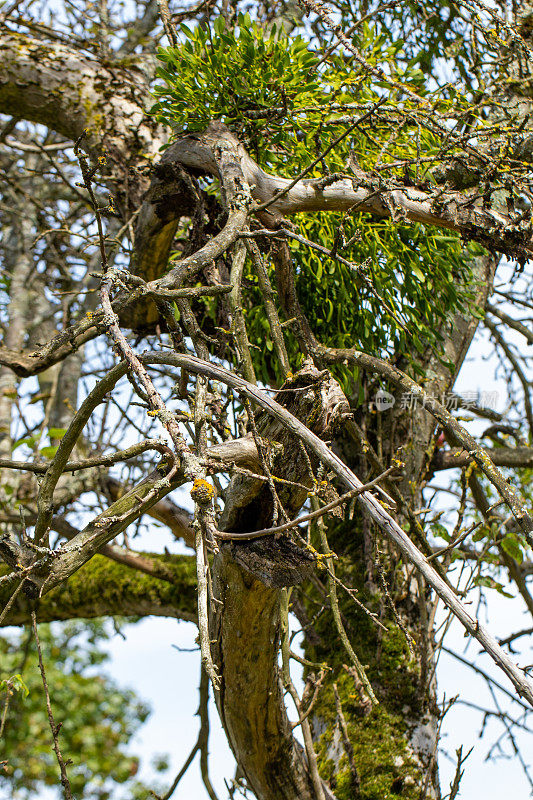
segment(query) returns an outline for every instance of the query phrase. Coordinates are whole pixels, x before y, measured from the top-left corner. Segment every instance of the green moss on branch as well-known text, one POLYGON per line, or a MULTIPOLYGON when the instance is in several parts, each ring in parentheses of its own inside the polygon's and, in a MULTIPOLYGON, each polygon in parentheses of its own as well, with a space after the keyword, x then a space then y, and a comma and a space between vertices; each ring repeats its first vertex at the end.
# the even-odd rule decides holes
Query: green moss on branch
MULTIPOLYGON (((168 616, 192 621, 196 620, 196 578, 194 556, 174 556, 147 553, 143 555, 162 566, 172 580, 162 580, 110 560, 101 555, 96 555, 66 581, 55 588, 38 602, 37 610, 39 622, 118 615, 127 616, 168 616)), ((29 602, 21 591, 3 625, 15 625, 26 624, 29 619, 29 602)), ((0 584, 0 608, 4 607, 16 586, 16 581, 0 584)), ((5 575, 7 570, 4 566, 0 572, 5 575)))

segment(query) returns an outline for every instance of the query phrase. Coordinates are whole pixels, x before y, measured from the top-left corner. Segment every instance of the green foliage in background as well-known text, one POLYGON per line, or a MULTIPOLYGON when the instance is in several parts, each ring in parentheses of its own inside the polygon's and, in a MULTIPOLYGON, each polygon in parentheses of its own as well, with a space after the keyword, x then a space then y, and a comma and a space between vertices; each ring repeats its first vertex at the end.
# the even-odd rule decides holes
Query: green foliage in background
MULTIPOLYGON (((64 758, 73 760, 67 769, 75 800, 108 800, 117 798, 117 783, 123 785, 124 795, 129 800, 140 800, 147 797, 148 790, 135 779, 140 760, 127 750, 128 742, 149 714, 148 708, 137 699, 133 692, 120 688, 102 672, 102 665, 108 658, 101 645, 111 636, 101 621, 84 621, 39 625, 39 634, 55 722, 61 724, 59 739, 64 758)), ((0 661, 2 668, 0 684, 0 716, 5 716, 2 750, 5 755, 0 774, 0 792, 3 796, 27 800, 38 797, 43 787, 58 787, 59 769, 51 744, 51 735, 34 638, 27 628, 19 635, 0 638, 0 661)))
MULTIPOLYGON (((350 57, 334 55, 324 64, 299 35, 292 38, 274 28, 268 34, 242 14, 235 29, 226 29, 220 17, 212 30, 182 26, 183 44, 174 48, 160 48, 158 78, 165 82, 154 89, 158 100, 152 110, 159 121, 172 126, 177 132, 203 129, 210 120, 220 120, 230 126, 263 168, 291 178, 300 173, 336 139, 341 139, 305 177, 316 177, 339 172, 349 175, 346 164, 350 156, 379 182, 376 166, 410 158, 418 180, 433 181, 431 170, 423 166, 438 156, 440 138, 421 126, 376 122, 370 135, 362 122, 369 105, 380 101, 393 109, 400 101, 403 109, 412 102, 401 88, 391 91, 386 82, 372 81, 350 57), (356 125, 346 123, 346 110, 362 121, 356 125), (394 130, 393 154, 386 148, 394 130)), ((429 347, 438 348, 440 326, 453 313, 471 303, 469 286, 469 259, 482 251, 476 245, 465 248, 458 236, 422 225, 401 226, 401 221, 379 221, 362 214, 321 213, 294 218, 300 234, 330 250, 332 245, 354 268, 292 241, 300 302, 320 341, 333 347, 356 347, 383 357, 420 352, 429 347)), ((449 87, 440 99, 428 90, 416 57, 406 62, 401 40, 392 43, 365 23, 358 32, 357 45, 370 65, 383 67, 398 84, 440 105, 445 113, 452 94, 455 110, 462 99, 449 87)), ((267 355, 273 346, 253 274, 248 272, 249 288, 243 299, 250 342, 261 348, 257 361, 258 377, 271 381, 273 366, 267 355)), ((296 360, 300 348, 289 340, 289 349, 296 360)), ((395 171, 404 179, 409 175, 405 166, 395 171)), ((416 370, 416 357, 410 366, 416 370)))

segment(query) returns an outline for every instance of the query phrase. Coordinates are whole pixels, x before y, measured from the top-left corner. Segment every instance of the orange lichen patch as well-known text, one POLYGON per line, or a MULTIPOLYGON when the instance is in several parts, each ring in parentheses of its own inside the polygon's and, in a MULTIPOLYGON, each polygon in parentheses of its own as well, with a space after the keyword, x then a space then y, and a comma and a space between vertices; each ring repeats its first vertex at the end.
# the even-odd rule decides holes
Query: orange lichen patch
POLYGON ((191 497, 198 503, 203 504, 207 504, 212 500, 214 493, 214 488, 207 480, 198 478, 194 482, 190 492, 191 497))

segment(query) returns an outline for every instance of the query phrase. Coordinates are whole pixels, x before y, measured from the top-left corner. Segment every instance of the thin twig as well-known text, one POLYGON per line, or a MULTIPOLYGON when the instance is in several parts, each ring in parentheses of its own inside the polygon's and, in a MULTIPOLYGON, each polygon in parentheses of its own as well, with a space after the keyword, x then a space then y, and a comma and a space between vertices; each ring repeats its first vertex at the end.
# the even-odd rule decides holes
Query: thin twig
POLYGON ((22 588, 25 580, 21 580, 19 584, 9 599, 4 608, 0 614, 0 626, 1 626, 8 613, 12 606, 15 600, 22 588))
MULTIPOLYGON (((374 692, 365 670, 354 650, 349 640, 342 620, 338 601, 335 581, 332 576, 334 575, 334 569, 333 556, 330 549, 325 529, 324 521, 321 517, 316 520, 316 524, 319 532, 322 548, 328 568, 327 576, 328 588, 328 592, 334 623, 342 643, 350 659, 369 698, 373 704, 378 705, 379 702, 374 692)), ((312 507, 317 505, 316 498, 311 498, 312 507)))
POLYGON ((386 477, 398 468, 393 466, 371 481, 358 489, 354 489, 346 493, 324 506, 314 511, 281 525, 265 529, 250 532, 240 533, 230 533, 217 530, 216 537, 225 540, 247 540, 259 538, 279 533, 296 527, 305 522, 319 518, 358 495, 375 487, 379 481, 386 477))
POLYGON ((35 611, 31 611, 31 616, 32 624, 37 650, 39 666, 45 694, 48 718, 53 740, 53 746, 60 769, 61 779, 65 800, 73 800, 72 792, 66 769, 67 764, 71 761, 65 762, 60 749, 58 735, 62 723, 56 724, 54 719, 51 705, 50 696, 42 655, 38 631, 35 611))

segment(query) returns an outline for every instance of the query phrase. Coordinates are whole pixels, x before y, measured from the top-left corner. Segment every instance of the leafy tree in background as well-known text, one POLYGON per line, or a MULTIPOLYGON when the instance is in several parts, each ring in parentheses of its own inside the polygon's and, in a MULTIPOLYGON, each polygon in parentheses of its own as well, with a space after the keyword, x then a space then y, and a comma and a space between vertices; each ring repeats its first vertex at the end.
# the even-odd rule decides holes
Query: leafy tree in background
MULTIPOLYGON (((137 760, 123 748, 147 710, 95 670, 107 628, 95 618, 162 616, 197 622, 202 660, 198 743, 164 797, 169 797, 198 751, 207 794, 216 798, 207 767, 209 681, 238 768, 231 792, 253 793, 259 800, 440 798, 437 759, 440 724, 447 707, 438 703, 435 670, 447 623, 435 633, 437 606, 459 621, 501 670, 509 711, 498 700, 480 712, 498 719, 510 744, 533 704, 533 684, 513 650, 533 629, 523 624, 498 643, 473 612, 472 599, 512 587, 532 615, 530 473, 533 462, 530 366, 522 344, 532 344, 529 258, 532 251, 531 10, 525 4, 500 8, 465 0, 429 8, 417 3, 204 2, 188 7, 159 2, 39 5, 27 0, 2 5, 0 100, 1 227, 0 492, 1 624, 27 626, 20 639, 3 639, 3 784, 24 797, 55 780, 66 798, 116 796, 115 780, 131 798, 149 795, 135 777, 137 760), (454 396, 452 387, 477 330, 488 331, 510 392, 504 415, 477 398, 454 396), (169 533, 164 553, 142 551, 142 533, 156 523, 169 533), (172 492, 184 485, 195 505, 193 519, 172 492), (286 714, 286 695, 297 707, 298 739, 286 714), (296 625, 303 635, 303 657, 291 648, 296 625), (447 487, 433 477, 454 469, 447 487), (303 693, 293 677, 303 665, 303 693)), ((464 754, 459 753, 451 797, 458 796, 464 754)))
MULTIPOLYGON (((74 795, 103 800, 116 795, 116 783, 122 784, 133 778, 138 771, 138 759, 126 753, 123 748, 148 714, 147 708, 136 700, 132 692, 120 690, 102 673, 102 666, 108 658, 102 651, 101 643, 110 637, 101 621, 84 621, 74 620, 53 629, 49 623, 40 626, 39 636, 46 667, 47 679, 53 688, 54 706, 69 710, 62 720, 61 738, 65 751, 77 753, 83 750, 83 760, 76 760, 69 770, 69 778, 74 795)), ((6 770, 14 797, 35 797, 41 786, 57 786, 57 761, 50 747, 50 730, 33 634, 22 634, 22 637, 2 639, 2 667, 4 672, 12 677, 2 687, 9 700, 6 709, 4 725, 4 752, 8 757, 6 770)), ((147 790, 136 782, 128 785, 129 797, 146 796, 147 790)))

